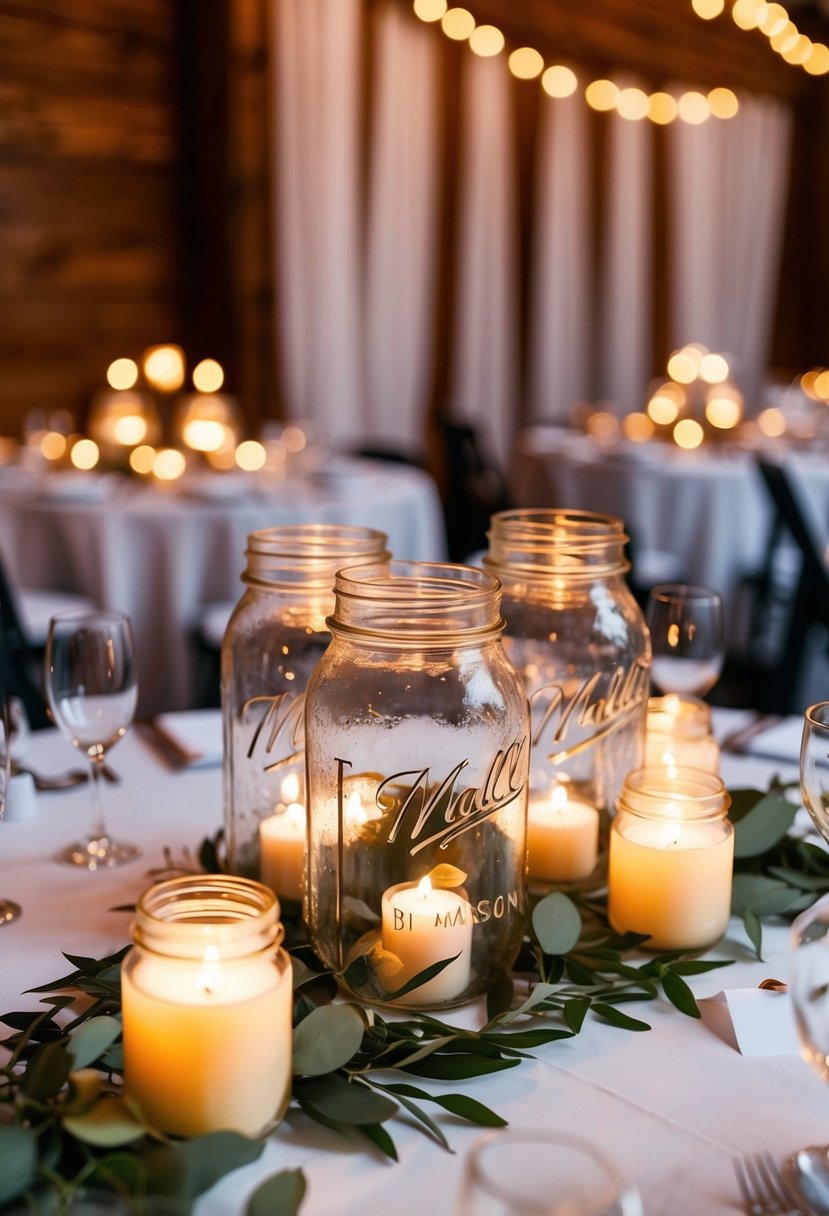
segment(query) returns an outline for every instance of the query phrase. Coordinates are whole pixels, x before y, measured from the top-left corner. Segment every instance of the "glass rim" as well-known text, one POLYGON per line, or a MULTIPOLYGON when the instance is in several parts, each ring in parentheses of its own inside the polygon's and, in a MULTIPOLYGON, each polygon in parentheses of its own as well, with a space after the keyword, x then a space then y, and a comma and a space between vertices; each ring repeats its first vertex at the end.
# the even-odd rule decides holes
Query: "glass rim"
POLYGON ((705 600, 722 603, 722 593, 716 589, 689 583, 665 583, 652 586, 649 592, 649 598, 654 601, 670 603, 694 600, 694 601, 705 600))
POLYGON ((55 625, 72 624, 88 621, 100 624, 125 624, 132 627, 132 621, 129 614, 118 610, 111 609, 73 608, 54 613, 50 619, 49 626, 50 633, 55 625))
POLYGON ((280 903, 273 891, 262 883, 236 875, 215 874, 181 875, 156 883, 144 890, 137 901, 131 936, 136 944, 154 953, 202 961, 206 947, 215 946, 223 961, 262 950, 271 950, 282 941, 283 930, 280 920, 280 903))
POLYGON ((810 725, 823 730, 829 730, 829 700, 812 703, 804 712, 804 718, 810 725), (825 714, 825 719, 818 716, 821 711, 825 714))
POLYGON ((667 809, 667 804, 680 811, 679 818, 689 823, 725 818, 732 802, 731 797, 721 777, 706 770, 687 766, 673 766, 673 775, 663 766, 644 766, 629 773, 625 780, 617 802, 618 811, 645 818, 672 821, 678 816, 667 809))

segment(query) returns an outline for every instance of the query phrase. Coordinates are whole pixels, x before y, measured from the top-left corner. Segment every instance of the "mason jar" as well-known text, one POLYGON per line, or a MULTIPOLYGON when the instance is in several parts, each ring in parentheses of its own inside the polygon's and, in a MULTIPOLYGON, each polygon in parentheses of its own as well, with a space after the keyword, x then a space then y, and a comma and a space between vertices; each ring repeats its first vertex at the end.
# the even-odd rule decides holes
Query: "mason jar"
POLYGON ((556 802, 611 814, 626 774, 642 764, 651 654, 650 640, 644 617, 626 583, 625 534, 620 519, 588 512, 551 509, 505 511, 492 516, 485 567, 502 582, 502 610, 506 623, 504 642, 507 653, 525 681, 532 712, 530 791, 530 819, 537 820, 542 836, 556 802))
POLYGON ((304 735, 304 695, 308 680, 330 639, 325 618, 332 611, 334 575, 342 565, 387 560, 385 533, 367 528, 320 524, 277 527, 252 533, 248 538, 247 563, 242 579, 246 588, 231 616, 223 640, 221 662, 221 692, 224 750, 224 828, 227 863, 229 871, 264 881, 285 901, 301 901, 306 827, 304 735))
POLYGON ((483 992, 516 958, 525 928, 525 843, 529 713, 525 689, 502 647, 498 581, 488 573, 465 566, 394 562, 387 566, 352 568, 337 573, 330 645, 311 678, 306 697, 306 749, 309 821, 309 869, 305 911, 312 943, 325 965, 345 975, 343 984, 360 998, 402 1007, 444 1007, 460 1004, 483 992), (435 973, 409 991, 401 992, 427 969, 437 967, 435 973))
POLYGON ((731 800, 720 777, 700 770, 662 767, 641 769, 627 775, 610 832, 608 884, 608 919, 617 934, 632 932, 649 937, 644 947, 663 950, 697 950, 713 946, 725 933, 730 914, 735 831, 727 815, 731 800))
POLYGON ((133 947, 123 962, 121 972, 125 1093, 137 1104, 147 1123, 171 1135, 194 1136, 225 1128, 256 1137, 280 1120, 290 1100, 293 995, 291 961, 280 945, 282 937, 278 903, 272 892, 259 883, 229 875, 191 875, 157 883, 140 896, 132 929, 133 947))
POLYGON ((708 704, 696 697, 686 694, 669 693, 663 696, 651 697, 648 703, 646 726, 645 767, 688 767, 718 773, 720 756, 719 745, 712 732, 711 711, 708 704))

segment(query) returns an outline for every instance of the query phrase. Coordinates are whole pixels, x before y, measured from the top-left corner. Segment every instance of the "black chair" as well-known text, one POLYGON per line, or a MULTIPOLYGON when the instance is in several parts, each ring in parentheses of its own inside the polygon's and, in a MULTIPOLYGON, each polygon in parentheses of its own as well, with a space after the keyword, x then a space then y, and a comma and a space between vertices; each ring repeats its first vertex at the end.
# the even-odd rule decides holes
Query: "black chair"
POLYGON ((718 703, 744 703, 765 713, 798 714, 806 707, 801 690, 813 649, 809 643, 819 629, 823 635, 823 646, 829 636, 829 569, 824 562, 822 548, 801 505, 795 486, 783 466, 760 459, 755 464, 774 512, 763 566, 751 580, 753 599, 749 622, 749 635, 745 655, 730 656, 715 698, 718 703), (780 581, 778 559, 785 544, 794 547, 799 562, 794 578, 780 581))
POLYGON ((30 647, 19 618, 14 592, 3 565, 0 560, 0 646, 3 652, 2 665, 5 695, 19 699, 24 706, 30 727, 34 730, 49 727, 51 723, 39 678, 40 662, 30 647))
POLYGON ((462 562, 486 547, 490 518, 496 512, 514 506, 504 477, 485 451, 476 429, 472 424, 440 415, 437 421, 442 444, 443 478, 443 497, 449 558, 452 562, 462 562))

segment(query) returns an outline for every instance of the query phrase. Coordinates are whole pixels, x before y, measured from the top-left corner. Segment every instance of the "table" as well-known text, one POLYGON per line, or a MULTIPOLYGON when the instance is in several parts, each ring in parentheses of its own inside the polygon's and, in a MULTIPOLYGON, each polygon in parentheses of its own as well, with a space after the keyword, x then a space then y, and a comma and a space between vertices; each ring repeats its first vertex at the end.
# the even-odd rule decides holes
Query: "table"
MULTIPOLYGON (((589 1020, 577 1038, 533 1051, 534 1058, 505 1073, 451 1086, 484 1101, 516 1126, 550 1126, 600 1140, 638 1184, 648 1216, 733 1216, 740 1209, 733 1168, 734 1155, 769 1148, 778 1162, 801 1145, 829 1140, 829 1091, 797 1056, 743 1057, 717 1030, 710 1001, 702 1022, 691 1020, 660 1001, 631 1008, 653 1026, 649 1033, 633 1034, 589 1020)), ((219 767, 171 772, 134 732, 115 748, 111 759, 124 781, 105 790, 111 829, 142 843, 145 857, 116 871, 88 874, 50 861, 51 855, 86 826, 87 788, 40 796, 38 818, 26 823, 0 823, 0 893, 23 904, 23 919, 0 930, 0 1004, 2 1011, 37 1007, 36 997, 21 992, 66 972, 60 950, 101 957, 127 942, 129 915, 111 909, 134 900, 147 883, 147 868, 161 863, 161 846, 193 846, 218 827, 222 811, 219 767)), ((396 1165, 343 1143, 293 1110, 269 1141, 261 1161, 226 1178, 197 1203, 197 1216, 236 1216, 262 1177, 281 1168, 303 1168, 309 1185, 301 1216, 364 1216, 369 1212, 393 1212, 397 1216, 452 1216, 466 1153, 481 1131, 438 1114, 456 1154, 449 1154, 402 1121, 393 1129, 401 1160, 396 1165)), ((782 925, 764 929, 765 962, 754 961, 741 926, 733 922, 718 954, 737 960, 734 966, 690 980, 697 997, 706 998, 724 988, 755 987, 764 976, 787 976, 787 931, 782 925)), ((766 786, 773 771, 794 777, 796 769, 745 757, 726 756, 723 768, 728 784, 766 786)), ((70 763, 70 747, 53 732, 43 732, 32 741, 30 761, 52 772, 70 763)), ((728 711, 717 713, 716 726, 721 737, 745 718, 728 711)), ((481 1014, 475 1006, 451 1016, 475 1021, 481 1014)), ((424 1089, 440 1084, 417 1080, 424 1089)))
MULTIPOLYGON (((762 568, 772 513, 751 453, 726 445, 687 452, 667 443, 601 445, 589 436, 553 426, 533 426, 517 434, 512 457, 510 483, 518 505, 585 509, 622 517, 634 541, 634 553, 663 552, 678 558, 682 580, 715 588, 722 593, 733 633, 741 580, 762 568)), ((800 450, 782 454, 787 468, 792 474, 818 535, 829 539, 829 461, 824 452, 800 450)))
POLYGON ((139 714, 146 715, 165 709, 183 709, 191 703, 194 687, 192 634, 207 603, 239 599, 247 536, 251 531, 283 524, 326 523, 368 526, 386 531, 394 557, 422 560, 445 561, 446 545, 443 515, 435 482, 419 469, 364 460, 340 458, 315 474, 264 485, 249 475, 213 474, 192 481, 179 491, 111 477, 69 480, 57 477, 23 489, 17 480, 10 491, 0 494, 0 551, 15 585, 76 591, 91 597, 100 607, 129 613, 135 628, 140 693, 139 714))

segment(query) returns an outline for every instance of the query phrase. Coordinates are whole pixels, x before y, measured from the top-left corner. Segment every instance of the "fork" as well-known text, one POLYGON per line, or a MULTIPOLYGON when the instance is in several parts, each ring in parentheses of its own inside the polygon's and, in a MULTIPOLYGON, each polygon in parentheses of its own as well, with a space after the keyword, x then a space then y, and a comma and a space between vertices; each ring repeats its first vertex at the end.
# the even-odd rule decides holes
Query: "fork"
POLYGON ((765 1152, 742 1158, 735 1159, 734 1164, 738 1184, 748 1216, 808 1216, 788 1188, 769 1152, 765 1152))

